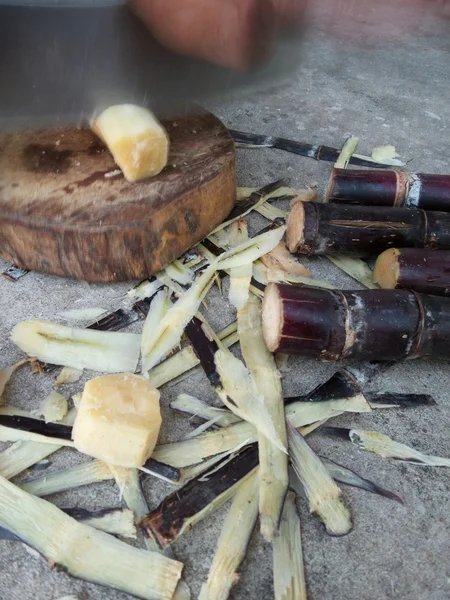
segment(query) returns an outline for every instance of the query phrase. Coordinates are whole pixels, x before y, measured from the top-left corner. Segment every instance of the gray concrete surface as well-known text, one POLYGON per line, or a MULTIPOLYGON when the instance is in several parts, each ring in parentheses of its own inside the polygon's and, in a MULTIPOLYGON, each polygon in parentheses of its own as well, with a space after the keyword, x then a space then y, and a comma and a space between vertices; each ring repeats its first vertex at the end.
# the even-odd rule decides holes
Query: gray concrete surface
MULTIPOLYGON (((273 85, 263 94, 244 93, 211 106, 227 125, 245 130, 278 135, 339 146, 350 132, 359 136, 361 153, 381 144, 393 143, 412 168, 434 173, 449 172, 450 58, 448 39, 404 37, 401 44, 365 49, 333 41, 316 32, 309 40, 298 78, 283 86, 273 85)), ((313 435, 310 444, 321 453, 351 467, 404 497, 405 506, 350 488, 344 488, 344 495, 353 512, 354 531, 345 538, 330 539, 319 522, 309 515, 305 501, 299 500, 309 596, 312 600, 363 600, 384 599, 407 600, 445 600, 450 598, 450 471, 392 462, 361 451, 348 444, 313 435)), ((340 417, 335 424, 379 430, 428 453, 449 456, 450 400, 450 369, 447 363, 415 362, 396 366, 370 384, 371 389, 431 393, 439 406, 405 411, 380 411, 373 415, 340 417)), ((21 319, 34 318, 55 319, 58 311, 76 306, 116 308, 129 285, 90 285, 32 273, 13 285, 0 278, 0 365, 8 365, 22 356, 8 339, 10 328, 21 319)), ((116 591, 107 590, 51 570, 44 560, 31 557, 21 544, 1 541, 0 546, 0 599, 5 600, 51 600, 67 594, 94 600, 124 600, 130 596, 116 591)), ((240 185, 261 185, 285 175, 297 186, 317 182, 322 193, 331 166, 269 150, 238 151, 238 180, 240 185)), ((183 536, 174 546, 177 557, 185 563, 185 575, 195 598, 207 574, 227 506, 183 536)), ((239 580, 231 595, 232 599, 265 600, 273 597, 271 549, 255 531, 239 580)), ((215 397, 202 373, 197 369, 182 383, 161 389, 164 418, 161 441, 178 440, 191 429, 187 419, 171 412, 167 405, 180 392, 193 393, 209 401, 215 397)), ((6 393, 6 402, 33 409, 52 388, 51 375, 31 375, 23 369, 16 374, 6 393)), ((48 498, 59 506, 78 506, 92 509, 120 504, 119 491, 111 482, 83 488, 48 498)), ((333 365, 291 359, 282 383, 287 394, 307 392, 336 369, 333 365)), ((313 273, 347 288, 358 287, 325 260, 312 261, 313 273)), ((232 317, 232 312, 218 295, 211 293, 208 314, 215 328, 226 324, 232 317)), ((144 481, 148 504, 154 508, 172 487, 149 478, 144 481)), ((68 449, 53 455, 51 470, 80 461, 84 458, 68 449)), ((62 389, 67 395, 81 390, 81 382, 62 389)), ((253 216, 252 227, 260 226, 264 220, 253 216)))

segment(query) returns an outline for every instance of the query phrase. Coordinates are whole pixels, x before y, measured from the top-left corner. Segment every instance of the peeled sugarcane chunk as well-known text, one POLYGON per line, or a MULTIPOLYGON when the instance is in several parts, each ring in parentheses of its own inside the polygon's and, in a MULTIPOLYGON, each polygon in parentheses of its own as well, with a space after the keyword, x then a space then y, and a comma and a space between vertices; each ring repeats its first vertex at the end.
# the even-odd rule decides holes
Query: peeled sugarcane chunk
POLYGON ((97 377, 86 382, 73 428, 72 436, 76 447, 79 451, 111 464, 130 468, 141 467, 152 453, 157 441, 161 423, 159 400, 161 394, 145 378, 131 374, 115 374, 97 377))
POLYGON ((135 182, 145 178, 154 176, 160 173, 167 164, 169 151, 169 138, 164 128, 149 110, 132 104, 112 105, 94 119, 91 125, 92 131, 101 138, 107 146, 128 182, 135 182))

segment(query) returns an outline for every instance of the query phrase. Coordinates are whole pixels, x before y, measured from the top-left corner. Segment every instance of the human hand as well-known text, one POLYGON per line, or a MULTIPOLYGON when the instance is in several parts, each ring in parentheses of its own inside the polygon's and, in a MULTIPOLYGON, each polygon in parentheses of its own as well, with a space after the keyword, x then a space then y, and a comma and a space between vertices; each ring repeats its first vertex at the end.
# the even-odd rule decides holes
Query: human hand
POLYGON ((237 70, 246 70, 263 62, 273 52, 280 29, 297 29, 303 25, 306 0, 129 0, 132 9, 143 21, 158 40, 164 45, 179 53, 204 59, 237 70))
POLYGON ((301 29, 305 23, 307 5, 317 28, 340 40, 363 43, 379 43, 400 39, 403 35, 417 34, 425 30, 436 34, 440 24, 450 17, 450 0, 353 0, 236 0, 129 0, 131 6, 159 41, 176 52, 205 59, 238 70, 245 70, 260 64, 272 54, 280 29, 301 29))

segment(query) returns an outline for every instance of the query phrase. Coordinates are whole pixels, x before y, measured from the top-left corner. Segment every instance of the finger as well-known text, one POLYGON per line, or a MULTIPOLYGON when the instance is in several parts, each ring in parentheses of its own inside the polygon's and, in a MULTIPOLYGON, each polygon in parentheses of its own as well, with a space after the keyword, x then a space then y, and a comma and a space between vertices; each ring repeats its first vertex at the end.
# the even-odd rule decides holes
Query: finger
POLYGON ((284 28, 293 29, 298 29, 303 27, 306 17, 306 12, 309 2, 306 0, 271 0, 280 25, 284 28))
POLYGON ((274 47, 278 25, 272 0, 173 0, 169 3, 165 0, 129 0, 133 9, 160 42, 177 52, 205 59, 233 69, 246 70, 264 61, 270 54, 274 47))

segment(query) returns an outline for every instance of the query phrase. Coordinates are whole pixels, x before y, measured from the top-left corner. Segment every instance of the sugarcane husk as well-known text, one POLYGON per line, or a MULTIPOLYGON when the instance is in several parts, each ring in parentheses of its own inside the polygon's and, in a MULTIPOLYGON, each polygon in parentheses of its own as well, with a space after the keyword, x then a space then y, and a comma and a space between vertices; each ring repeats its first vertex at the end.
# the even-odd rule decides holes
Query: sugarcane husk
POLYGON ((102 532, 77 522, 52 504, 28 494, 5 479, 0 477, 0 525, 10 531, 25 543, 36 550, 46 558, 50 566, 60 568, 75 577, 114 588, 147 600, 171 600, 180 577, 183 565, 156 553, 150 553, 134 548, 102 532))
POLYGON ((207 420, 215 419, 218 426, 226 426, 241 420, 239 417, 226 408, 217 408, 193 396, 186 394, 180 394, 176 399, 170 403, 170 408, 207 420))
POLYGON ((145 516, 140 522, 140 526, 147 535, 156 540, 162 549, 171 544, 184 532, 190 529, 203 518, 218 508, 234 494, 239 483, 257 467, 258 457, 256 448, 243 449, 232 461, 226 461, 224 466, 220 468, 214 467, 211 471, 197 477, 164 499, 162 503, 153 511, 145 516))
POLYGON ((335 286, 326 281, 313 279, 309 276, 307 277, 293 274, 279 269, 266 267, 261 261, 256 261, 253 265, 253 276, 250 288, 253 294, 262 299, 266 285, 271 282, 282 283, 287 283, 295 285, 300 285, 310 287, 315 287, 327 289, 336 289, 335 286), (257 290, 253 289, 257 286, 257 290))
POLYGON ((263 325, 266 344, 270 351, 301 355, 319 359, 334 360, 349 358, 364 360, 395 361, 416 358, 445 358, 450 337, 450 299, 434 296, 422 295, 404 290, 333 291, 307 289, 270 283, 266 290, 263 306, 263 325))
POLYGON ((203 585, 200 592, 199 600, 227 600, 232 587, 239 579, 237 571, 246 554, 248 544, 258 516, 258 473, 256 471, 240 485, 234 497, 228 514, 222 528, 217 547, 207 580, 203 585))
MULTIPOLYGON (((0 475, 7 479, 11 478, 60 449, 64 445, 55 443, 55 444, 44 443, 33 441, 16 441, 0 454, 0 475)), ((69 425, 73 424, 76 414, 76 409, 71 409, 63 421, 69 425)))
POLYGON ((11 331, 11 340, 26 353, 44 362, 81 369, 85 368, 105 372, 135 372, 139 356, 139 336, 131 333, 123 333, 108 331, 94 331, 87 329, 68 327, 44 321, 33 320, 19 322, 11 331))
POLYGON ((165 464, 151 457, 144 464, 140 469, 143 472, 151 475, 168 482, 178 484, 181 480, 181 474, 179 470, 171 465, 165 464))
POLYGON ((367 394, 363 391, 361 386, 353 375, 347 369, 342 369, 334 374, 323 383, 317 386, 306 395, 287 397, 283 400, 287 407, 295 402, 316 403, 335 401, 345 399, 356 398, 362 395, 367 401, 367 394))
POLYGON ((440 175, 419 173, 410 175, 409 189, 405 204, 406 206, 414 208, 420 208, 430 211, 437 211, 450 212, 450 175, 440 175))
POLYGON ((335 204, 298 203, 292 208, 288 221, 287 237, 289 250, 294 253, 309 254, 351 253, 362 254, 377 254, 390 247, 421 247, 439 249, 450 248, 450 216, 445 213, 430 213, 416 209, 363 206, 351 206, 335 204))
POLYGON ((373 275, 372 271, 366 262, 359 258, 346 255, 332 255, 328 254, 327 257, 332 263, 348 275, 360 283, 365 287, 369 289, 378 289, 378 285, 373 280, 373 275))
POLYGON ((300 521, 295 504, 295 496, 294 492, 290 491, 285 500, 280 526, 280 534, 274 539, 273 546, 274 596, 276 600, 307 600, 307 595, 306 582, 301 539, 301 526, 300 521))
POLYGON ((139 320, 143 320, 145 318, 148 308, 148 304, 142 300, 135 303, 130 309, 120 308, 104 316, 87 327, 87 329, 92 329, 100 331, 118 331, 139 320))
POLYGON ((217 270, 239 267, 252 262, 275 247, 285 233, 285 227, 277 227, 269 232, 256 236, 224 253, 212 262, 186 293, 181 296, 162 318, 152 338, 152 344, 147 346, 147 351, 142 367, 143 371, 147 371, 158 363, 179 343, 185 327, 197 312, 200 304, 213 282, 213 278, 217 270))
MULTIPOLYGON (((281 150, 298 155, 314 159, 319 161, 336 162, 342 150, 323 145, 316 145, 283 138, 243 132, 235 130, 229 130, 234 140, 238 147, 247 148, 272 148, 281 150)), ((384 168, 385 164, 368 159, 353 155, 349 160, 349 164, 365 167, 384 168)))
POLYGON ((311 277, 311 271, 296 261, 292 255, 287 250, 284 242, 280 242, 276 248, 267 254, 261 257, 261 262, 267 267, 272 269, 273 268, 281 270, 291 274, 306 277, 311 277))
POLYGON ((156 446, 152 456, 162 462, 180 468, 190 466, 199 463, 205 459, 217 454, 234 451, 238 447, 255 442, 257 438, 257 431, 251 424, 245 421, 241 421, 234 424, 215 431, 205 433, 191 439, 156 446))
POLYGON ((409 186, 409 177, 406 172, 397 170, 351 170, 334 168, 331 174, 326 195, 326 202, 338 203, 350 205, 352 204, 372 206, 401 207, 405 201, 409 186))
POLYGON ((450 251, 439 251, 411 248, 392 248, 383 252, 376 260, 372 279, 383 289, 411 289, 426 294, 450 296, 450 251))
POLYGON ((343 146, 335 163, 334 168, 337 169, 345 169, 348 165, 349 161, 353 155, 359 143, 359 139, 354 136, 350 136, 346 141, 343 146))
MULTIPOLYGON (((132 513, 129 510, 120 508, 113 508, 94 510, 90 510, 79 508, 64 507, 60 509, 63 512, 74 519, 101 531, 122 537, 135 539, 137 534, 132 513)), ((21 541, 17 536, 7 529, 0 527, 0 540, 21 541)))
POLYGON ((401 497, 394 493, 381 487, 370 480, 362 477, 353 470, 327 458, 326 457, 320 456, 321 461, 333 479, 337 482, 364 490, 370 493, 384 497, 395 501, 401 504, 405 504, 401 497))
POLYGON ((272 197, 272 195, 275 195, 278 189, 285 186, 285 182, 282 180, 278 180, 267 185, 252 193, 247 200, 237 203, 223 223, 214 229, 210 234, 211 235, 222 229, 230 224, 234 221, 239 219, 245 216, 272 197))
POLYGON ((112 475, 106 463, 96 460, 90 462, 45 474, 22 481, 19 485, 25 491, 38 497, 42 497, 57 493, 63 492, 74 488, 102 481, 112 480, 112 475))
MULTIPOLYGON (((154 386, 158 388, 172 380, 184 374, 199 364, 199 360, 192 347, 189 345, 184 347, 179 351, 152 369, 148 374, 150 380, 154 386)), ((234 323, 221 330, 218 334, 219 339, 223 342, 224 346, 229 347, 236 343, 239 340, 236 332, 237 325, 234 323)))
MULTIPOLYGON (((228 297, 231 304, 237 309, 242 308, 247 302, 249 295, 249 288, 252 277, 253 263, 248 264, 230 269, 230 284, 228 297)), ((229 245, 233 247, 245 242, 248 238, 248 232, 246 218, 235 221, 229 228, 229 245)))
POLYGON ((422 406, 434 406, 437 404, 431 395, 423 394, 406 394, 394 392, 381 393, 367 392, 365 394, 372 408, 380 409, 393 408, 414 408, 422 406))
MULTIPOLYGON (((241 421, 215 431, 209 432, 188 440, 157 446, 152 456, 160 461, 180 468, 198 463, 211 456, 225 452, 231 452, 242 446, 254 443, 259 438, 256 428, 246 421, 241 421)), ((313 402, 295 401, 286 406, 286 419, 294 427, 303 427, 337 416, 346 412, 371 412, 371 407, 362 393, 355 393, 352 389, 351 396, 338 396, 331 400, 325 400, 321 402, 313 402)))
POLYGON ((0 415, 0 439, 12 441, 23 439, 28 440, 40 441, 51 444, 59 442, 63 445, 73 445, 71 439, 72 427, 61 423, 46 423, 44 421, 27 417, 11 415, 0 415), (21 432, 25 433, 21 437, 21 432))
POLYGON ((285 447, 276 430, 261 396, 258 391, 254 381, 249 372, 240 360, 236 358, 224 347, 219 348, 215 340, 209 338, 204 329, 193 321, 190 327, 186 329, 186 334, 190 340, 196 352, 202 366, 211 384, 218 394, 223 403, 241 418, 246 420, 254 425, 260 433, 272 441, 281 451, 285 451, 285 447))
MULTIPOLYGON (((262 398, 279 440, 287 448, 287 439, 281 378, 272 355, 265 346, 262 329, 261 310, 261 302, 252 294, 244 308, 238 311, 238 329, 243 357, 255 383, 258 392, 262 398)), ((260 486, 259 501, 259 507, 262 535, 268 541, 272 541, 277 532, 288 484, 288 461, 286 453, 260 433, 258 440, 260 466, 259 471, 260 486)))
POLYGON ((431 455, 427 455, 404 444, 394 441, 388 436, 375 431, 366 431, 355 429, 351 429, 336 427, 325 426, 320 428, 320 433, 341 439, 345 441, 350 441, 360 448, 378 455, 384 458, 391 458, 397 460, 406 462, 420 466, 450 467, 450 458, 445 458, 431 455))
POLYGON ((309 502, 311 512, 318 515, 323 522, 329 535, 340 536, 348 534, 352 528, 352 524, 350 512, 344 502, 340 489, 335 483, 318 456, 312 450, 297 430, 289 426, 288 430, 290 459, 294 470, 302 484, 309 502))
MULTIPOLYGON (((121 467, 109 464, 110 475, 114 478, 119 488, 120 493, 120 497, 124 499, 125 503, 132 512, 136 523, 148 512, 148 507, 142 491, 139 475, 139 471, 135 469, 121 467)), ((160 552, 159 546, 152 540, 145 536, 144 541, 148 550, 155 552, 160 552)))

